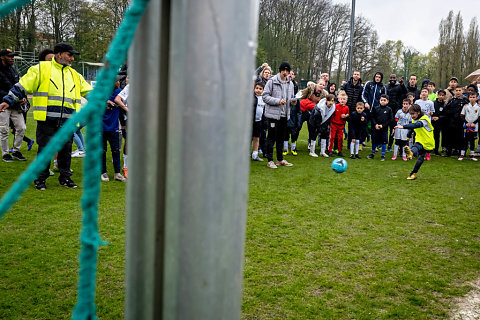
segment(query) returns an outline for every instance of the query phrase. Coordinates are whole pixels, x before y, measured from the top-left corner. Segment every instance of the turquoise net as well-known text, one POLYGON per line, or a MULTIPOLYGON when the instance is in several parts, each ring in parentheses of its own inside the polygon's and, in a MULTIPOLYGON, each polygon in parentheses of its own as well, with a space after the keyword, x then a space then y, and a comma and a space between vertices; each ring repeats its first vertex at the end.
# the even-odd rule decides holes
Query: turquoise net
MULTIPOLYGON (((79 320, 87 319, 91 320, 96 319, 95 294, 95 288, 98 246, 102 243, 98 230, 98 205, 100 190, 101 158, 103 152, 102 129, 102 119, 105 108, 105 104, 109 97, 119 69, 126 57, 136 29, 149 1, 150 0, 134 0, 130 8, 126 11, 124 19, 111 43, 104 60, 104 66, 98 74, 96 86, 89 95, 87 105, 72 118, 67 121, 38 156, 20 176, 0 201, 0 220, 51 160, 54 154, 59 151, 77 129, 77 124, 85 122, 89 124, 86 139, 87 150, 83 168, 84 180, 84 190, 81 202, 83 213, 81 237, 80 266, 77 303, 74 309, 72 319, 79 320)), ((34 0, 11 0, 0 5, 0 19, 13 12, 17 8, 27 5, 34 0)))

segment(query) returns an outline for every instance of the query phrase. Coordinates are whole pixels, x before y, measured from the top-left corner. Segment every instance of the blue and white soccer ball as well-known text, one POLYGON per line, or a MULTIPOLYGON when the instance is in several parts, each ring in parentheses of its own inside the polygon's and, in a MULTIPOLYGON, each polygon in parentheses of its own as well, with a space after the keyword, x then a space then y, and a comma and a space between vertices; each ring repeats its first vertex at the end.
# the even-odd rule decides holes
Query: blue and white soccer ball
POLYGON ((332 162, 332 164, 331 165, 333 170, 337 173, 342 173, 346 171, 347 167, 347 162, 345 159, 341 158, 335 158, 332 162))

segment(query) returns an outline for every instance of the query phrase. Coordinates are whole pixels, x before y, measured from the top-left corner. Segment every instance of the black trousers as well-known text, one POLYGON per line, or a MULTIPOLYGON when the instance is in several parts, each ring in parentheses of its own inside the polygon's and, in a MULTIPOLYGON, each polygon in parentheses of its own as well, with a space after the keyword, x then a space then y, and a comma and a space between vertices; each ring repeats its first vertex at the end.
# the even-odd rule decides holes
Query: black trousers
POLYGON ((285 135, 287 128, 287 117, 283 117, 278 120, 273 119, 269 119, 268 127, 267 146, 267 157, 268 161, 273 161, 273 151, 274 143, 276 146, 277 161, 283 161, 283 143, 285 135))
POLYGON ((445 146, 447 150, 447 154, 451 154, 453 150, 461 150, 463 147, 463 127, 459 126, 455 127, 451 126, 448 126, 444 129, 447 129, 443 132, 446 133, 441 137, 445 139, 445 146))
POLYGON ((291 138, 291 142, 294 143, 298 140, 299 132, 299 128, 295 127, 287 127, 284 141, 288 141, 290 137, 291 138))
POLYGON ((259 149, 261 149, 264 155, 265 156, 266 156, 267 150, 267 130, 262 127, 260 136, 259 145, 259 149))
POLYGON ((392 121, 389 125, 389 129, 388 144, 388 148, 391 149, 395 139, 394 138, 392 133, 397 123, 394 121, 392 121))
MULTIPOLYGON (((434 128, 434 135, 435 145, 434 152, 437 154, 440 146, 440 133, 444 131, 443 130, 439 120, 435 121, 432 121, 432 124, 434 128)), ((443 141, 443 137, 442 135, 442 139, 443 141)))
MULTIPOLYGON (((38 150, 37 154, 39 154, 52 138, 60 128, 56 121, 37 121, 36 137, 38 146, 38 150)), ((60 174, 59 180, 62 180, 71 176, 70 168, 71 162, 71 154, 72 150, 73 134, 72 134, 67 142, 63 147, 58 153, 57 161, 60 174)), ((50 166, 50 162, 46 167, 40 174, 37 180, 44 181, 50 176, 49 172, 50 166)))
POLYGON ((115 173, 120 173, 120 146, 119 131, 103 131, 103 146, 102 169, 102 173, 107 173, 106 162, 106 156, 108 149, 107 143, 109 142, 111 151, 112 159, 115 173))
POLYGON ((468 149, 470 149, 471 154, 476 151, 475 146, 475 141, 477 134, 477 132, 465 132, 464 141, 464 147, 461 149, 465 151, 468 149))

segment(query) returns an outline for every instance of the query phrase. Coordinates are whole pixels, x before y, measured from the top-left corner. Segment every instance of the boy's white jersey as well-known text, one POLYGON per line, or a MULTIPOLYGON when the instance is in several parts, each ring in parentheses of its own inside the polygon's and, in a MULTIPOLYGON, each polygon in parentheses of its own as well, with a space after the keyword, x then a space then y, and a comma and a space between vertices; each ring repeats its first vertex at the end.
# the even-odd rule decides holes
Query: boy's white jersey
MULTIPOLYGON (((399 119, 397 121, 397 125, 405 125, 411 123, 412 119, 411 116, 408 111, 406 113, 401 109, 399 110, 398 110, 395 116, 395 119, 399 119)), ((399 128, 395 129, 394 138, 400 140, 407 140, 408 130, 409 129, 397 129, 399 128)))
POLYGON ((415 101, 415 104, 418 104, 421 108, 422 112, 431 120, 432 115, 431 117, 430 112, 436 113, 435 112, 434 104, 432 101, 428 100, 423 100, 419 99, 415 101))
MULTIPOLYGON (((460 115, 465 115, 465 121, 468 123, 472 123, 478 120, 479 119, 480 107, 478 104, 473 105, 469 104, 464 105, 460 115)), ((478 132, 478 122, 475 127, 475 131, 478 132)))
POLYGON ((262 120, 262 117, 264 110, 265 103, 264 102, 262 96, 256 96, 257 98, 257 104, 256 108, 255 121, 257 122, 262 120))
POLYGON ((128 106, 129 87, 129 84, 127 84, 124 88, 118 95, 122 100, 125 105, 128 106))

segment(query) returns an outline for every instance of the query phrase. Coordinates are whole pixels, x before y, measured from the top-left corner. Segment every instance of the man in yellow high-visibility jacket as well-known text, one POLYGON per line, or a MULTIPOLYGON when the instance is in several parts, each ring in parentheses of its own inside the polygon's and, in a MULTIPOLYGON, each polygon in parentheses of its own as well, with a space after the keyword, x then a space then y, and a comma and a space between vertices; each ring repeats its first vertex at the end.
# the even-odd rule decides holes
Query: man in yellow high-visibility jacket
MULTIPOLYGON (((92 88, 77 71, 70 67, 74 59, 74 54, 78 54, 69 43, 58 43, 54 48, 54 59, 50 61, 42 61, 37 65, 30 67, 27 73, 15 84, 7 95, 3 97, 3 101, 0 105, 0 113, 31 93, 33 94, 32 105, 34 118, 37 122, 36 138, 38 145, 38 153, 42 150, 67 119, 72 117, 75 112, 79 110, 81 103, 81 97, 86 95, 92 88)), ((59 182, 63 186, 76 189, 77 185, 70 179, 71 173, 70 169, 72 144, 73 135, 58 153, 58 165, 60 172, 59 182)), ((38 190, 46 190, 45 182, 49 175, 49 164, 35 181, 35 185, 38 190)))

